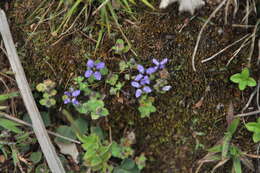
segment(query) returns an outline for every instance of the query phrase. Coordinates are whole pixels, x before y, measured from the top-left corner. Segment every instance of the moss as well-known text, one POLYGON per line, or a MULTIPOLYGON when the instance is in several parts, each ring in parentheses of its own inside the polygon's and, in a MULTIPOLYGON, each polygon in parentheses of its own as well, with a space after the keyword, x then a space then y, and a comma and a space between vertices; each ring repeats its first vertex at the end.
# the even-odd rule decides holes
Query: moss
MULTIPOLYGON (((216 106, 220 103, 226 106, 232 99, 237 108, 241 107, 241 95, 236 96, 233 88, 229 82, 224 80, 229 78, 230 72, 227 70, 220 71, 227 61, 227 57, 230 57, 232 51, 227 51, 216 60, 205 64, 201 64, 200 60, 211 55, 228 43, 228 40, 235 40, 237 34, 228 29, 225 38, 221 35, 216 35, 216 27, 210 26, 204 33, 196 60, 197 73, 193 72, 191 66, 191 57, 196 40, 198 32, 202 25, 201 21, 194 19, 180 32, 179 31, 185 20, 185 16, 177 16, 177 13, 165 14, 149 14, 142 11, 139 16, 141 21, 139 28, 129 27, 125 29, 138 55, 137 59, 143 62, 150 62, 152 56, 161 59, 167 57, 171 60, 168 66, 171 77, 172 90, 166 94, 156 96, 156 100, 155 104, 158 110, 157 112, 152 114, 150 118, 141 119, 134 103, 130 104, 133 100, 127 98, 125 104, 121 104, 110 98, 105 101, 110 109, 109 122, 113 130, 113 137, 119 139, 125 129, 134 129, 137 139, 136 148, 137 152, 145 152, 148 157, 156 159, 146 168, 146 172, 155 172, 165 171, 171 168, 172 172, 184 171, 189 169, 202 154, 194 151, 195 145, 193 133, 196 131, 203 132, 207 135, 200 138, 200 140, 206 146, 210 146, 220 139, 223 134, 225 127, 224 109, 217 110, 216 106), (192 107, 204 96, 203 104, 198 108, 192 107), (191 124, 194 118, 198 119, 197 124, 191 124), (206 93, 205 88, 210 85, 210 92, 206 93)), ((114 57, 109 50, 113 45, 113 40, 106 38, 100 50, 94 55, 95 44, 81 35, 75 34, 64 38, 56 42, 48 42, 51 38, 44 25, 39 30, 40 32, 31 38, 31 42, 24 47, 20 52, 25 54, 22 55, 24 67, 30 80, 36 82, 42 82, 43 79, 50 78, 58 82, 60 88, 64 87, 71 77, 84 72, 86 59, 86 54, 100 57, 108 62, 111 68, 115 68, 115 60, 119 61, 121 57, 114 57)), ((31 32, 31 30, 27 25, 20 28, 25 32, 31 32)), ((232 64, 232 68, 240 68, 241 64, 232 64)), ((27 37, 25 34, 21 36, 25 41, 27 37)), ((130 55, 128 53, 125 58, 130 59, 130 55)), ((16 19, 20 19, 20 14, 16 19)))

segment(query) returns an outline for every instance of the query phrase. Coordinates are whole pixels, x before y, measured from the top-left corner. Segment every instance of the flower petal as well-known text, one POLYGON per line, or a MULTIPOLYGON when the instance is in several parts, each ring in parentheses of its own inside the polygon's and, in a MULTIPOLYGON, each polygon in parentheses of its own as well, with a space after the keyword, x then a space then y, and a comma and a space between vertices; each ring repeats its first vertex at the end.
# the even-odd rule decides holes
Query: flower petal
POLYGON ((149 93, 153 91, 152 90, 149 86, 145 86, 144 88, 143 86, 143 90, 145 93, 149 93))
POLYGON ((160 65, 160 62, 157 60, 153 58, 152 61, 156 66, 160 65))
POLYGON ((173 87, 169 86, 165 86, 161 89, 164 91, 168 91, 173 87))
POLYGON ((141 89, 137 89, 135 94, 136 98, 140 97, 142 93, 142 90, 141 89))
POLYGON ((100 62, 96 64, 96 69, 99 69, 97 70, 102 69, 105 67, 105 63, 104 62, 100 62))
POLYGON ((140 85, 150 84, 150 81, 148 76, 144 76, 140 83, 142 84, 140 85))
POLYGON ((64 104, 67 104, 71 102, 72 101, 68 98, 64 100, 64 104))
POLYGON ((132 80, 131 85, 136 88, 140 88, 140 84, 137 82, 133 81, 132 80))
POLYGON ((85 75, 86 78, 89 78, 93 73, 93 71, 91 70, 86 70, 85 75))
POLYGON ((68 96, 71 96, 71 92, 67 91, 65 91, 64 94, 68 96))
POLYGON ((160 65, 164 65, 168 62, 168 58, 163 59, 160 63, 160 65))
POLYGON ((75 105, 78 105, 79 104, 78 100, 75 99, 77 98, 73 98, 71 102, 75 105))
POLYGON ((89 59, 87 63, 87 67, 89 68, 93 68, 95 64, 93 60, 91 59, 89 59))
POLYGON ((143 75, 142 74, 138 74, 135 78, 135 81, 140 81, 143 77, 143 75))
POLYGON ((100 72, 96 72, 93 74, 96 80, 101 80, 101 73, 100 72))
POLYGON ((138 71, 143 74, 145 71, 144 67, 142 65, 138 64, 137 67, 138 71))
POLYGON ((82 91, 78 90, 74 90, 76 91, 72 92, 72 96, 75 97, 76 97, 81 94, 79 93, 82 91))
POLYGON ((157 71, 158 68, 156 67, 149 67, 146 71, 147 74, 151 74, 157 71))

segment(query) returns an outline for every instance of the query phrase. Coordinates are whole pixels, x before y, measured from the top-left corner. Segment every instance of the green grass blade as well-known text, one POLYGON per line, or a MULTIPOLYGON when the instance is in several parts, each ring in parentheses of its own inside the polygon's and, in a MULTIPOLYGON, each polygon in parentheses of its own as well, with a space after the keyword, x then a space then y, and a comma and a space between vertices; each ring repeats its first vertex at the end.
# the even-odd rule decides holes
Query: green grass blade
POLYGON ((154 10, 156 9, 153 7, 153 5, 152 5, 147 1, 149 0, 141 0, 145 5, 154 10))
POLYGON ((6 94, 1 94, 0 97, 0 101, 4 101, 12 98, 15 97, 19 96, 19 92, 14 92, 6 94))

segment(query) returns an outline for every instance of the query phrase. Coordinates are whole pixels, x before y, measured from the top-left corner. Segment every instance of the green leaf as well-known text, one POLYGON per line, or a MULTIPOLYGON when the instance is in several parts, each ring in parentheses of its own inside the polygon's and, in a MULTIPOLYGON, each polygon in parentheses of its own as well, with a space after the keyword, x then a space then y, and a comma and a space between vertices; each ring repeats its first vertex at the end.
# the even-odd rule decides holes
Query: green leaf
POLYGON ((106 82, 107 83, 113 86, 115 85, 119 77, 117 74, 110 74, 107 79, 106 82))
POLYGON ((94 134, 99 137, 100 140, 104 140, 105 138, 105 136, 103 130, 98 126, 91 126, 91 134, 94 134))
POLYGON ((100 69, 100 73, 103 75, 107 75, 108 74, 108 70, 105 66, 105 68, 100 69))
POLYGON ((115 157, 119 158, 124 159, 124 157, 122 153, 123 151, 122 147, 114 141, 113 142, 111 148, 112 156, 115 157))
POLYGON ((2 127, 11 131, 15 133, 23 133, 21 132, 23 131, 16 126, 21 126, 21 124, 16 123, 10 120, 2 118, 0 118, 0 126, 2 126, 2 127))
POLYGON ((42 158, 42 152, 41 152, 37 151, 39 152, 34 152, 31 154, 29 159, 35 164, 36 164, 40 162, 42 158))
POLYGON ((140 156, 135 158, 135 160, 139 170, 141 170, 145 167, 147 158, 146 158, 144 154, 142 153, 140 156))
POLYGON ((119 66, 120 72, 121 72, 125 71, 128 67, 128 65, 125 61, 121 61, 119 62, 119 66))
POLYGON ((246 123, 245 125, 248 131, 255 132, 260 132, 260 123, 252 122, 248 122, 250 123, 246 123))
POLYGON ((233 167, 235 171, 235 173, 242 173, 241 163, 239 158, 238 157, 234 157, 236 158, 233 158, 233 167))
POLYGON ((49 92, 50 97, 51 96, 55 96, 57 94, 57 90, 53 89, 49 92))
POLYGON ((239 124, 239 120, 240 121, 237 117, 237 119, 234 119, 229 126, 227 130, 230 134, 231 133, 232 136, 235 132, 239 124))
POLYGON ((249 69, 248 68, 244 68, 241 73, 241 77, 244 79, 247 79, 249 76, 249 69))
POLYGON ((114 168, 113 173, 140 173, 140 169, 139 171, 138 167, 133 160, 128 158, 129 159, 124 159, 119 167, 114 168))
POLYGON ((210 152, 217 152, 215 153, 220 152, 222 151, 222 145, 216 145, 218 146, 214 146, 211 148, 207 150, 210 152))
POLYGON ((230 80, 235 83, 239 83, 241 80, 241 74, 239 73, 237 74, 235 74, 230 77, 230 80))
MULTIPOLYGON (((64 136, 72 139, 76 139, 76 137, 75 133, 74 133, 72 128, 68 126, 64 125, 60 125, 62 126, 59 126, 56 130, 57 133, 64 136)), ((55 139, 56 142, 69 143, 70 143, 70 142, 61 138, 57 137, 55 139)))
POLYGON ((139 100, 140 104, 140 107, 139 105, 138 109, 141 115, 141 118, 148 117, 149 117, 151 113, 156 112, 156 107, 155 107, 152 105, 153 101, 154 100, 150 97, 146 98, 148 97, 145 96, 141 97, 140 102, 139 100))
POLYGON ((89 123, 83 118, 77 118, 73 123, 73 125, 77 127, 79 130, 81 134, 83 134, 87 133, 89 127, 89 123))
POLYGON ((247 85, 247 81, 241 80, 239 83, 239 88, 241 91, 245 89, 247 85))
POLYGON ((92 112, 96 112, 97 109, 103 107, 104 106, 104 102, 101 100, 92 99, 90 100, 86 103, 87 108, 92 112))
POLYGON ((222 160, 226 159, 228 157, 228 153, 230 145, 230 142, 232 138, 232 134, 229 132, 227 132, 224 137, 222 147, 222 153, 221 154, 222 160))
POLYGON ((47 89, 45 84, 41 83, 40 83, 36 86, 36 90, 40 92, 43 92, 47 89))
POLYGON ((253 136, 253 140, 256 144, 257 143, 260 141, 260 132, 254 132, 253 136))
POLYGON ((0 97, 0 101, 4 101, 8 99, 12 99, 11 98, 19 96, 19 92, 11 92, 13 93, 1 94, 0 97))
POLYGON ((12 156, 13 162, 16 168, 18 162, 19 162, 18 154, 18 150, 14 147, 12 146, 11 148, 12 152, 12 156))
POLYGON ((247 85, 252 87, 256 86, 257 82, 256 84, 255 78, 254 80, 252 77, 249 77, 247 81, 247 85))

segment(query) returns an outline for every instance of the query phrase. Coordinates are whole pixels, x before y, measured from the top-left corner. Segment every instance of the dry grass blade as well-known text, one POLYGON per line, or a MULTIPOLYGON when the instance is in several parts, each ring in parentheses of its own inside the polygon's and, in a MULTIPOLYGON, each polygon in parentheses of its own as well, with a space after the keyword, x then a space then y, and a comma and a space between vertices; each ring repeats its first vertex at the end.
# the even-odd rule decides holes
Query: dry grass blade
POLYGON ((254 166, 251 160, 250 161, 247 157, 241 156, 240 159, 243 164, 252 171, 254 171, 254 166))
POLYGON ((259 65, 260 59, 260 39, 258 39, 258 54, 257 65, 259 65))
POLYGON ((212 170, 211 173, 214 173, 216 169, 220 167, 226 163, 229 159, 230 158, 225 158, 227 159, 221 160, 222 161, 218 162, 217 166, 216 164, 215 166, 212 170))
POLYGON ((204 164, 209 162, 213 162, 217 161, 211 158, 216 154, 213 152, 209 152, 211 153, 207 153, 207 155, 202 158, 202 159, 198 161, 198 165, 199 164, 195 172, 195 173, 199 173, 200 170, 203 165, 204 164))
POLYGON ((203 63, 204 63, 211 60, 228 49, 233 46, 240 42, 241 41, 249 37, 250 34, 248 34, 244 36, 243 37, 227 46, 221 50, 210 57, 205 59, 200 62, 203 63))
POLYGON ((259 19, 256 24, 254 28, 254 30, 252 34, 252 38, 250 51, 248 59, 248 67, 252 66, 251 65, 251 61, 254 50, 255 44, 256 34, 260 21, 260 19, 259 19))
POLYGON ((249 40, 252 36, 251 34, 249 37, 245 39, 238 49, 233 53, 233 55, 229 60, 226 65, 227 67, 232 61, 238 54, 241 50, 243 48, 249 44, 250 43, 249 40))
POLYGON ((192 67, 194 71, 196 71, 195 64, 195 58, 200 41, 201 37, 201 36, 203 32, 207 25, 216 14, 225 4, 227 1, 228 0, 223 0, 218 6, 211 14, 207 20, 203 25, 201 29, 197 38, 196 44, 193 52, 192 59, 192 67))
POLYGON ((257 88, 256 86, 257 90, 256 101, 258 110, 260 110, 259 98, 260 86, 260 80, 258 80, 257 84, 257 88))

